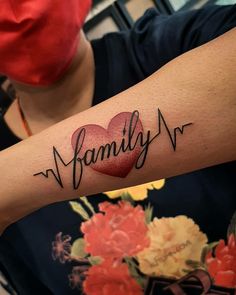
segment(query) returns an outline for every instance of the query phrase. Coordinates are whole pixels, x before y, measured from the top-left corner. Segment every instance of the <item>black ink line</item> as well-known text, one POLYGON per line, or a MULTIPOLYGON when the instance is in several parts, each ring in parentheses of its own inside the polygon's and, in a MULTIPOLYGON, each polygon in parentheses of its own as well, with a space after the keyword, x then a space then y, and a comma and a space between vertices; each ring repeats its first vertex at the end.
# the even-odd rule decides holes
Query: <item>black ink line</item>
MULTIPOLYGON (((42 171, 34 174, 33 176, 37 176, 41 175, 48 179, 52 175, 61 188, 64 188, 59 167, 59 163, 66 167, 73 163, 72 170, 73 188, 77 190, 82 180, 83 172, 83 165, 88 166, 95 164, 98 160, 102 161, 111 157, 111 156, 116 157, 122 152, 132 151, 139 145, 142 149, 135 164, 135 168, 138 169, 142 168, 145 163, 150 144, 162 133, 162 126, 164 126, 171 143, 173 150, 176 151, 177 145, 177 137, 178 133, 183 134, 185 127, 192 125, 194 123, 189 123, 185 124, 180 127, 175 127, 171 133, 171 131, 164 117, 159 108, 157 109, 157 132, 151 139, 151 130, 147 131, 146 135, 142 132, 138 133, 134 142, 132 143, 136 128, 139 121, 139 112, 136 110, 132 113, 128 128, 128 142, 126 143, 124 138, 122 140, 119 149, 117 142, 113 141, 99 147, 97 153, 95 148, 86 150, 82 158, 78 157, 83 145, 86 135, 86 129, 82 128, 77 136, 76 143, 74 150, 74 156, 67 164, 63 159, 55 147, 53 145, 53 157, 55 165, 55 169, 50 168, 44 172, 42 171), (91 156, 91 159, 87 159, 90 152, 91 156), (79 164, 80 172, 78 176, 78 166, 79 164)), ((125 121, 123 132, 123 137, 125 136, 127 129, 127 122, 125 121)))
POLYGON ((177 141, 177 134, 178 130, 182 135, 184 131, 184 128, 193 124, 194 123, 189 123, 185 124, 180 127, 177 127, 173 129, 173 136, 164 117, 159 108, 158 109, 158 113, 157 117, 158 125, 158 129, 157 127, 158 132, 151 139, 150 136, 151 134, 149 129, 147 132, 146 139, 145 143, 143 137, 143 133, 141 132, 138 134, 137 139, 135 145, 136 146, 139 136, 140 138, 140 144, 143 149, 139 155, 134 168, 139 169, 143 167, 145 163, 149 148, 150 144, 152 143, 154 139, 161 135, 162 131, 162 124, 163 124, 166 130, 170 140, 173 150, 176 151, 177 141))
POLYGON ((56 172, 52 169, 48 169, 44 172, 35 173, 33 176, 36 176, 41 175, 45 177, 45 178, 49 178, 50 174, 52 174, 56 180, 59 185, 63 188, 64 187, 62 182, 60 173, 58 165, 58 160, 66 167, 70 164, 71 164, 73 160, 72 160, 67 163, 66 164, 57 150, 56 147, 53 146, 53 155, 54 161, 56 168, 56 172))
POLYGON ((174 128, 173 132, 173 136, 171 133, 170 129, 169 129, 167 124, 162 113, 161 112, 159 108, 158 109, 158 130, 157 134, 153 137, 150 143, 157 137, 161 134, 162 130, 161 128, 162 124, 163 123, 166 130, 168 134, 169 138, 170 139, 173 150, 176 151, 177 139, 177 132, 179 131, 181 135, 182 134, 184 133, 184 128, 193 124, 194 123, 189 123, 185 124, 180 127, 178 127, 174 128))

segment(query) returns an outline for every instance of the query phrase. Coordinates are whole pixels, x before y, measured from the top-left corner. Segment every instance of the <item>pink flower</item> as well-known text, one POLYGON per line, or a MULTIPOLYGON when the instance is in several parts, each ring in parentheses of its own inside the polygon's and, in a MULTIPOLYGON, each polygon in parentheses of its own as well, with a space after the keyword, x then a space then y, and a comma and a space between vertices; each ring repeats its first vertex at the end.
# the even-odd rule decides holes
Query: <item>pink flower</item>
POLYGON ((111 295, 109 294, 116 295, 142 295, 143 291, 136 281, 131 277, 129 273, 128 267, 125 263, 114 265, 110 261, 106 261, 100 265, 96 265, 91 267, 87 272, 85 281, 83 283, 83 289, 86 295, 111 295))
POLYGON ((73 267, 72 273, 69 276, 70 287, 73 289, 78 288, 76 289, 80 289, 82 287, 82 283, 85 277, 85 271, 87 271, 89 267, 90 266, 75 266, 77 267, 73 267))
POLYGON ((206 257, 206 263, 208 271, 211 276, 214 280, 215 284, 220 286, 232 288, 236 288, 236 240, 233 234, 231 234, 228 239, 228 245, 225 244, 224 240, 221 240, 215 249, 215 255, 212 255, 212 251, 209 252, 206 257))
POLYGON ((100 211, 104 212, 104 214, 100 213, 95 214, 90 220, 83 223, 80 230, 84 233, 84 237, 86 244, 85 251, 93 256, 99 256, 105 259, 111 258, 114 259, 121 259, 127 256, 133 256, 145 248, 149 246, 150 241, 147 235, 148 228, 145 222, 145 214, 141 206, 134 207, 128 202, 121 201, 117 204, 111 204, 108 202, 101 203, 99 206, 100 211))
POLYGON ((69 260, 70 260, 71 247, 70 240, 71 242, 71 237, 68 235, 64 235, 63 237, 61 232, 57 234, 55 238, 56 240, 52 242, 52 256, 54 260, 58 260, 57 259, 62 263, 64 263, 69 260))

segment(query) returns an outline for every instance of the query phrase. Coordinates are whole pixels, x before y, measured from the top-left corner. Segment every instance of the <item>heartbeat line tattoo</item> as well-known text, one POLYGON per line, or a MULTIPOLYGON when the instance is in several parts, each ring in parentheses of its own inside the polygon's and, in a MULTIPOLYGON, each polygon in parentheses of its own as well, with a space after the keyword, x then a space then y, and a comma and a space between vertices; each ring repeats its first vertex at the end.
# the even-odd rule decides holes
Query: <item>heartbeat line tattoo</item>
POLYGON ((79 188, 83 175, 85 166, 89 166, 96 171, 111 176, 125 178, 133 168, 140 169, 144 166, 149 150, 150 144, 160 136, 165 131, 167 135, 174 152, 177 148, 177 138, 179 134, 183 135, 185 128, 193 124, 193 123, 184 124, 180 127, 176 127, 172 129, 168 126, 167 122, 159 108, 157 110, 157 133, 151 136, 151 130, 144 131, 137 109, 133 113, 127 112, 120 113, 111 119, 107 129, 95 124, 88 124, 77 129, 73 134, 71 139, 71 143, 74 150, 73 158, 69 162, 65 162, 55 146, 54 145, 52 150, 54 163, 55 167, 34 174, 34 176, 42 176, 46 178, 52 176, 60 187, 64 188, 60 167, 70 168, 72 175, 72 185, 75 190, 79 188))

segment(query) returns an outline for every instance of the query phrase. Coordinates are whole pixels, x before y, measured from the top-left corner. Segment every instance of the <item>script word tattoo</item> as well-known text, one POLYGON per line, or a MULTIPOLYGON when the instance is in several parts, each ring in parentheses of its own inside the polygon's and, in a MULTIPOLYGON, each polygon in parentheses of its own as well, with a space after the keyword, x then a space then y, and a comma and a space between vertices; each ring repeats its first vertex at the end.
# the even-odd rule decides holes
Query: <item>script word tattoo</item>
POLYGON ((46 178, 53 177, 62 189, 64 186, 61 174, 61 168, 70 170, 72 174, 72 185, 74 190, 78 189, 83 177, 84 167, 88 166, 97 172, 114 177, 126 177, 133 168, 140 169, 144 166, 148 153, 150 145, 154 140, 157 140, 160 135, 165 132, 169 139, 173 151, 176 151, 177 145, 177 136, 183 134, 186 127, 192 125, 193 123, 184 124, 180 127, 170 128, 162 113, 158 107, 157 112, 157 131, 153 136, 150 130, 144 131, 138 110, 131 112, 124 112, 120 113, 111 119, 107 129, 95 124, 88 124, 77 129, 73 134, 71 140, 71 144, 74 151, 72 159, 68 162, 64 161, 62 156, 59 152, 57 148, 53 145, 52 154, 55 167, 47 169, 34 174, 34 176, 42 176, 46 178))

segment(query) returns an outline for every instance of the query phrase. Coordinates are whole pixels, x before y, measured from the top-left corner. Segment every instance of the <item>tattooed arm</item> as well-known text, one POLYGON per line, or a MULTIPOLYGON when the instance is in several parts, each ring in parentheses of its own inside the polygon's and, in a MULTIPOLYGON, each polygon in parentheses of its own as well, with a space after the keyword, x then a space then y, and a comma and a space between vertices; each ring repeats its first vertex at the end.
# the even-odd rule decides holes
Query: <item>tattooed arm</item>
POLYGON ((30 138, 0 153, 1 176, 0 181, 0 223, 2 228, 38 208, 57 201, 68 199, 82 195, 88 195, 158 179, 168 177, 236 159, 236 104, 235 100, 236 90, 236 28, 224 35, 207 44, 189 52, 176 59, 142 82, 122 93, 99 105, 59 123, 37 135, 30 138))

